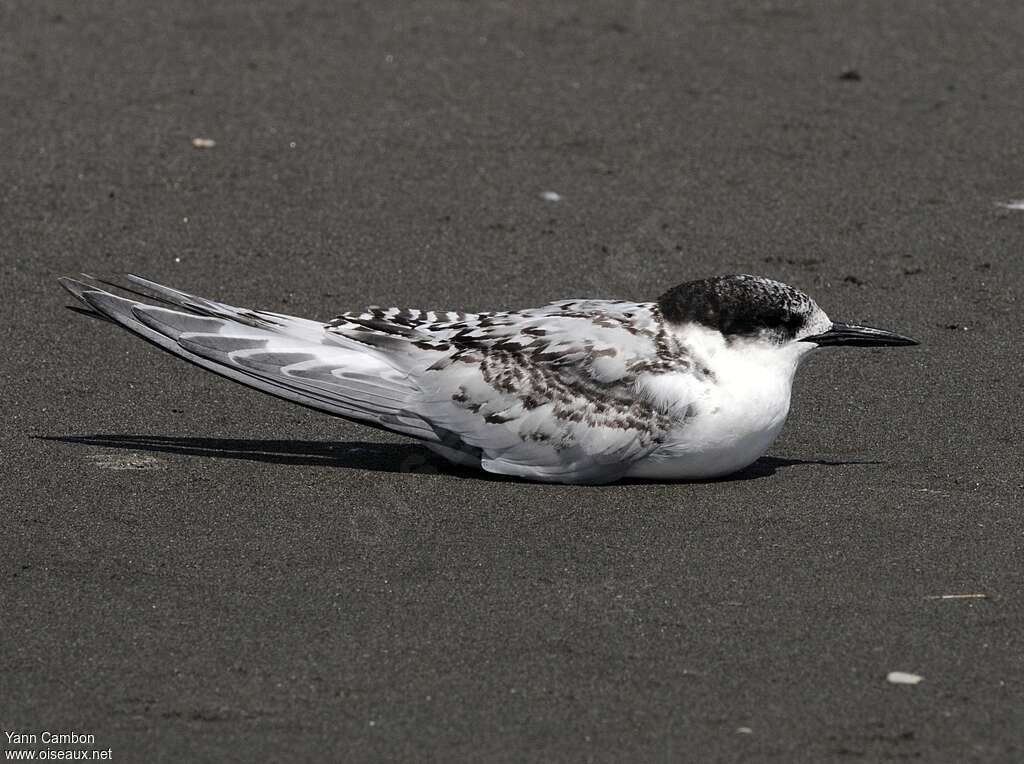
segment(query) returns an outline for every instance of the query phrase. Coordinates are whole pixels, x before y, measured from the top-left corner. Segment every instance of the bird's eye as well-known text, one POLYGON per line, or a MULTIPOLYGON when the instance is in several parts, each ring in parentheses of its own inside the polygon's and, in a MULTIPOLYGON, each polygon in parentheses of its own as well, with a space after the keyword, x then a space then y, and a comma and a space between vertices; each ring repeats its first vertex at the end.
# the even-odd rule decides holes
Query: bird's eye
POLYGON ((783 317, 777 314, 773 314, 775 315, 770 315, 765 318, 763 324, 768 328, 772 328, 772 329, 780 327, 783 323, 783 317))

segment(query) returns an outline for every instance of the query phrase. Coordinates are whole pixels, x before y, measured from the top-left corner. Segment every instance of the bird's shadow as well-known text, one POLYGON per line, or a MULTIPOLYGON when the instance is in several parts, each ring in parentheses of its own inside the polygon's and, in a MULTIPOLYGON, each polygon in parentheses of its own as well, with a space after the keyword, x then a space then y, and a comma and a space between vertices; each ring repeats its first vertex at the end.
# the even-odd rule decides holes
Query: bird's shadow
MULTIPOLYGON (((138 435, 95 434, 85 435, 37 436, 42 440, 109 448, 304 466, 324 466, 397 473, 442 473, 457 477, 488 481, 516 479, 451 464, 421 445, 414 443, 338 442, 294 440, 266 440, 138 435)), ((876 465, 878 461, 809 460, 764 456, 742 470, 712 482, 752 480, 773 476, 780 469, 798 465, 844 466, 849 465, 876 465)), ((670 481, 627 480, 622 482, 639 484, 670 481)))

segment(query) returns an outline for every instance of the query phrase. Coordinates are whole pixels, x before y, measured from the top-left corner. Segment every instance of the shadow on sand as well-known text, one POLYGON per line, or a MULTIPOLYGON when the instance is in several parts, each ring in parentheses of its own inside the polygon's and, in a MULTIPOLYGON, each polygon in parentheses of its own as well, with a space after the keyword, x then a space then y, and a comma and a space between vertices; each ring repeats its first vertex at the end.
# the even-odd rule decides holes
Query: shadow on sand
MULTIPOLYGON (((415 443, 336 442, 291 440, 261 440, 135 435, 95 434, 91 435, 41 436, 41 440, 126 450, 254 461, 275 464, 336 467, 398 473, 440 473, 481 480, 516 480, 472 469, 452 465, 423 446, 415 443)), ((800 465, 843 466, 852 465, 876 465, 877 461, 842 461, 793 459, 765 456, 743 470, 721 479, 727 481, 759 479, 774 475, 779 469, 800 465)), ((652 481, 631 480, 622 482, 642 484, 652 481)))

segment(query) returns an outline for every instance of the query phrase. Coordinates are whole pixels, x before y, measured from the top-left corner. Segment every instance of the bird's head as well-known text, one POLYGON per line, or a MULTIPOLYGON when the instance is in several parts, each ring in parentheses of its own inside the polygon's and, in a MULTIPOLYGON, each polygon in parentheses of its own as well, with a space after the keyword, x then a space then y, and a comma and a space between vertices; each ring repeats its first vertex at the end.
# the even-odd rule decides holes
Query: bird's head
POLYGON ((886 330, 835 322, 806 294, 784 283, 752 275, 732 275, 687 282, 670 289, 659 298, 658 305, 664 319, 674 327, 694 326, 718 332, 728 345, 739 343, 770 349, 784 349, 799 358, 811 350, 824 346, 897 346, 918 344, 915 340, 886 330))

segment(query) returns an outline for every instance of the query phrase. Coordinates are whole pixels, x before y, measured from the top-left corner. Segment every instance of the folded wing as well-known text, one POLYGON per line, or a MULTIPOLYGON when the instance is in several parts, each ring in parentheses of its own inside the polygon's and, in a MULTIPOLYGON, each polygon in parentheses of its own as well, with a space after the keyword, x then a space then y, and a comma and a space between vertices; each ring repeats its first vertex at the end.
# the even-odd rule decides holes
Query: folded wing
POLYGON ((97 286, 70 279, 61 279, 63 286, 89 308, 170 353, 220 375, 278 397, 328 413, 426 440, 437 440, 441 435, 427 422, 409 413, 407 403, 419 392, 406 373, 388 361, 387 356, 357 341, 327 335, 323 323, 274 313, 247 310, 211 301, 132 276, 129 281, 154 293, 168 308, 118 296, 97 286))
POLYGON ((368 327, 387 329, 443 354, 415 371, 420 394, 411 404, 415 413, 438 427, 458 435, 464 450, 478 450, 482 467, 491 472, 557 482, 610 482, 622 476, 632 464, 654 452, 677 421, 645 397, 640 382, 648 374, 671 373, 688 363, 665 332, 652 304, 572 299, 531 310, 469 315, 408 313, 393 310, 344 315, 334 322, 331 330, 350 337, 368 327))
POLYGON ((466 313, 373 308, 361 313, 347 313, 328 323, 218 303, 132 276, 129 282, 163 305, 116 295, 98 286, 63 278, 64 287, 91 309, 176 356, 247 386, 324 412, 412 436, 456 462, 478 465, 492 472, 537 480, 590 483, 614 481, 658 448, 679 420, 644 393, 644 378, 685 369, 689 361, 666 333, 653 304, 572 299, 525 311, 466 313))

